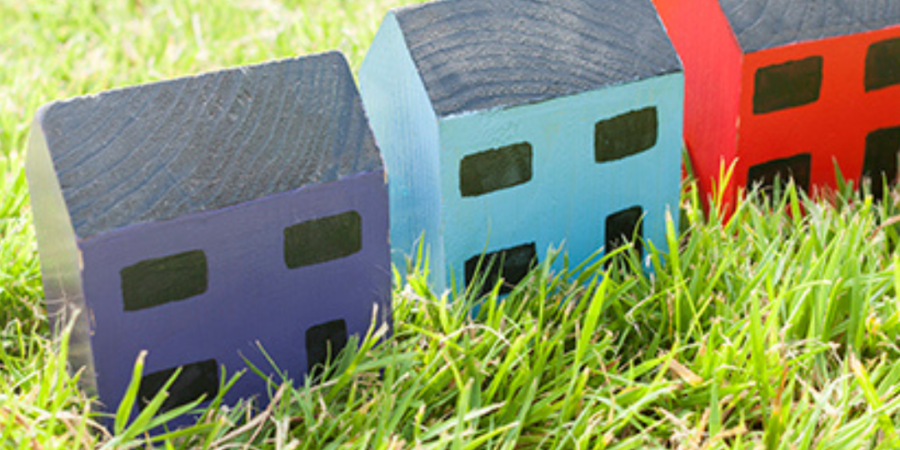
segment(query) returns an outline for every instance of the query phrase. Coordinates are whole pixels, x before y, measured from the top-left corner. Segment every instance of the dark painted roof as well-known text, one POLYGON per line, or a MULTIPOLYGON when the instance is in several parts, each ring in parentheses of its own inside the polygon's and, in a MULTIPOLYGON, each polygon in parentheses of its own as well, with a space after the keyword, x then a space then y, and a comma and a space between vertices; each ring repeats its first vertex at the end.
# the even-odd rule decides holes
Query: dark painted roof
POLYGON ((383 167, 346 60, 338 53, 328 53, 122 89, 45 105, 38 114, 37 123, 44 132, 76 234, 82 238, 137 223, 162 220, 236 204, 383 167))
POLYGON ((650 0, 441 0, 431 3, 399 9, 396 15, 436 113, 440 117, 475 111, 526 104, 680 71, 682 66, 650 0))
POLYGON ((876 30, 900 24, 900 0, 719 0, 723 11, 728 19, 743 50, 749 53, 799 42, 816 40, 876 30))

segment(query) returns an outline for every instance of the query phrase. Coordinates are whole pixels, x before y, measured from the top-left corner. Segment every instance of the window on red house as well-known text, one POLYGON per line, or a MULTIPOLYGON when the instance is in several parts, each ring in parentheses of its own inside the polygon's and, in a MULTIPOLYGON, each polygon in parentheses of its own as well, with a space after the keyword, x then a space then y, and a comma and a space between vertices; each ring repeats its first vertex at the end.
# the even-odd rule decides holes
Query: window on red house
POLYGON ((881 200, 884 195, 884 188, 885 182, 889 187, 896 182, 898 170, 898 157, 900 157, 900 127, 875 130, 867 136, 864 162, 862 176, 870 181, 871 192, 875 199, 881 200))
POLYGON ((814 103, 819 99, 822 81, 823 57, 815 56, 804 59, 791 61, 781 64, 759 68, 755 75, 755 84, 753 102, 753 110, 755 114, 764 114, 814 103))
POLYGON ((865 88, 866 92, 900 84, 900 38, 895 38, 874 43, 869 47, 866 58, 865 88))
POLYGON ((811 168, 811 154, 803 153, 791 157, 773 160, 753 166, 749 170, 747 187, 752 188, 759 187, 761 192, 770 195, 776 185, 786 186, 789 180, 793 179, 797 187, 804 192, 808 192, 810 184, 811 168))

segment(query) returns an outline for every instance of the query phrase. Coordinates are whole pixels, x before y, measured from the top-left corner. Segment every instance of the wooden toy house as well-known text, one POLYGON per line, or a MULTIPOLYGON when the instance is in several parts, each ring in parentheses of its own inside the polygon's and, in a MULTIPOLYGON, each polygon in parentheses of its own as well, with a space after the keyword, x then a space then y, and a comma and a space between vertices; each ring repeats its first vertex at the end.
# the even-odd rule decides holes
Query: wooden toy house
MULTIPOLYGON (((37 113, 26 162, 48 307, 57 329, 78 312, 72 339, 72 364, 85 370, 82 380, 96 390, 105 406, 115 409, 125 393, 138 352, 148 350, 140 393, 142 403, 152 397, 178 366, 183 368, 163 409, 217 395, 223 367, 230 375, 251 364, 275 373, 259 346, 295 381, 314 366, 336 355, 352 334, 365 336, 378 306, 378 322, 390 318, 390 282, 387 188, 383 165, 345 59, 339 53, 329 53, 118 90, 46 105, 37 113)), ((266 392, 266 380, 249 372, 224 397, 228 402, 266 392)))
POLYGON ((360 90, 390 175, 392 246, 396 263, 422 243, 428 251, 437 286, 451 280, 469 281, 481 260, 485 268, 495 256, 502 262, 489 267, 488 285, 502 275, 508 285, 519 281, 535 261, 545 258, 548 247, 562 244, 572 260, 581 262, 603 247, 610 248, 623 237, 643 237, 663 248, 666 211, 678 209, 682 141, 683 76, 680 63, 650 0, 443 0, 388 12, 360 69, 360 90))
POLYGON ((881 197, 882 180, 894 182, 897 172, 897 159, 900 148, 900 2, 889 0, 655 0, 665 25, 685 64, 686 90, 685 137, 703 195, 710 193, 723 163, 727 166, 737 159, 733 182, 727 189, 726 202, 734 198, 736 188, 757 184, 770 185, 777 176, 785 181, 791 175, 802 189, 835 184, 835 160, 847 179, 871 178, 874 195, 881 197))

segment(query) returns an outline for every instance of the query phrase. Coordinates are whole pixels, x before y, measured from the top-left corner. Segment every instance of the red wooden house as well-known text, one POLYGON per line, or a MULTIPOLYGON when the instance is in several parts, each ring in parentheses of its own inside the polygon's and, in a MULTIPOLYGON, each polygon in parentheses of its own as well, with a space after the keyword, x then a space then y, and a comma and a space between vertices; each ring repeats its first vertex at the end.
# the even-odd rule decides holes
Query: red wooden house
POLYGON ((882 181, 896 182, 898 151, 900 147, 900 0, 654 0, 666 27, 684 63, 686 82, 685 138, 704 199, 710 194, 723 166, 736 161, 732 182, 724 191, 723 201, 731 201, 740 187, 771 184, 777 175, 782 179, 792 176, 800 187, 808 190, 813 186, 835 186, 835 161, 847 179, 869 177, 875 197, 882 197, 882 181))

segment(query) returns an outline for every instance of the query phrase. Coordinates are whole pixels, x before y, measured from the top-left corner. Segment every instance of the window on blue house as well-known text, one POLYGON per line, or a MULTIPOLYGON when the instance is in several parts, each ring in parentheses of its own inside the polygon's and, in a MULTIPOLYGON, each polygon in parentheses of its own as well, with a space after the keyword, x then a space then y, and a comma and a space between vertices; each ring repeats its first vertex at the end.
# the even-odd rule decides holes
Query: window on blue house
POLYGON ((884 184, 891 186, 896 182, 898 171, 898 157, 900 157, 900 126, 873 131, 866 138, 866 148, 862 176, 870 181, 872 194, 876 200, 881 200, 884 196, 884 184))
POLYGON ((874 43, 869 47, 866 58, 865 91, 870 91, 900 84, 900 38, 895 38, 874 43))
POLYGON ((786 186, 789 179, 793 179, 797 187, 804 192, 808 192, 810 184, 811 166, 811 154, 803 153, 791 157, 769 161, 758 165, 752 166, 749 170, 747 188, 758 187, 763 193, 770 195, 776 184, 786 186))
POLYGON ((820 96, 823 68, 823 57, 815 56, 803 59, 791 61, 758 69, 755 75, 755 84, 753 102, 753 110, 755 114, 763 114, 801 106, 816 102, 820 96))
POLYGON ((628 244, 632 244, 635 252, 639 255, 643 255, 643 209, 639 206, 635 206, 617 212, 608 216, 605 222, 605 252, 608 254, 628 244))
POLYGON ((460 163, 460 188, 462 197, 469 197, 478 196, 526 183, 532 179, 532 170, 533 150, 531 144, 523 142, 465 156, 460 163))
POLYGON ((286 265, 290 269, 295 269, 338 259, 349 256, 361 250, 362 246, 362 219, 359 213, 355 211, 308 221, 284 229, 284 256, 286 265))
POLYGON ((508 294, 521 281, 522 281, 535 266, 538 261, 535 242, 473 257, 467 260, 465 264, 465 270, 466 284, 469 285, 479 278, 479 274, 483 274, 483 282, 480 295, 484 295, 490 292, 499 280, 503 280, 500 290, 500 294, 508 294))
POLYGON ((313 378, 318 378, 326 365, 333 363, 342 350, 347 346, 348 340, 348 335, 346 323, 343 319, 328 322, 311 327, 307 330, 305 336, 307 359, 307 368, 309 376, 313 378))
POLYGON ((633 111, 595 123, 595 162, 602 163, 613 161, 637 154, 649 150, 655 146, 658 139, 658 113, 656 107, 651 107, 633 111))
MULTIPOLYGON (((203 361, 182 366, 178 376, 168 390, 168 396, 162 405, 160 412, 164 412, 192 402, 202 397, 206 400, 210 400, 217 396, 219 391, 219 368, 217 362, 213 359, 203 361)), ((177 367, 156 372, 143 376, 138 391, 138 404, 140 409, 145 408, 150 401, 159 393, 167 382, 177 372, 177 367)))
POLYGON ((203 251, 195 250, 165 257, 146 260, 120 270, 120 279, 125 311, 136 311, 190 298, 205 293, 208 285, 208 271, 206 255, 203 251))

